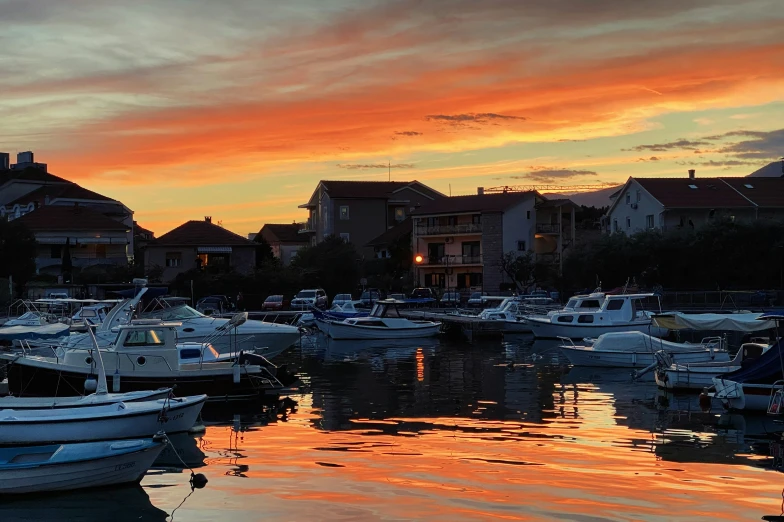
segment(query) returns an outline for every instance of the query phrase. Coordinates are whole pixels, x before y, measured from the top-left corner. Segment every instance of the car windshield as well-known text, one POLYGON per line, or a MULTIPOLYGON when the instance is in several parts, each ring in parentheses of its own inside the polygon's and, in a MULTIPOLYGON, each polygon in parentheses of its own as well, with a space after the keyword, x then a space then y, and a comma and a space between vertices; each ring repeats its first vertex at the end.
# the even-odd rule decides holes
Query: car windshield
POLYGON ((281 302, 282 300, 282 296, 270 296, 264 301, 269 302, 281 302))
POLYGON ((379 295, 378 292, 368 292, 366 291, 362 293, 361 299, 378 298, 379 295))
POLYGON ((472 292, 470 299, 480 299, 481 297, 481 293, 477 292, 473 293, 472 292))
POLYGON ((312 290, 303 290, 298 293, 296 297, 299 298, 312 298, 316 296, 316 292, 312 290))

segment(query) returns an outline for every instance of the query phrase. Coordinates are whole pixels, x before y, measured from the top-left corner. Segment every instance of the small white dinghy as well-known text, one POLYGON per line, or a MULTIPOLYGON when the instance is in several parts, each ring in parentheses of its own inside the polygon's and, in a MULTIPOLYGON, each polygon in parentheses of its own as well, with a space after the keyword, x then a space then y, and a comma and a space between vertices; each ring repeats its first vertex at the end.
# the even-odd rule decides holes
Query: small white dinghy
POLYGON ((141 439, 53 445, 0 448, 0 495, 48 492, 139 482, 165 447, 165 440, 141 439))
POLYGON ((94 406, 127 402, 151 401, 168 398, 172 391, 172 388, 162 388, 158 390, 129 392, 125 393, 94 393, 84 396, 62 397, 26 397, 8 396, 0 398, 0 410, 7 409, 21 410, 28 409, 75 408, 81 407, 94 406))
POLYGON ((575 345, 571 339, 562 337, 561 350, 574 366, 582 366, 630 368, 645 368, 656 363, 656 351, 663 351, 670 355, 676 363, 719 362, 729 362, 729 355, 722 345, 720 338, 706 339, 700 344, 670 342, 639 332, 614 332, 602 334, 596 339, 585 339, 586 345, 575 345))

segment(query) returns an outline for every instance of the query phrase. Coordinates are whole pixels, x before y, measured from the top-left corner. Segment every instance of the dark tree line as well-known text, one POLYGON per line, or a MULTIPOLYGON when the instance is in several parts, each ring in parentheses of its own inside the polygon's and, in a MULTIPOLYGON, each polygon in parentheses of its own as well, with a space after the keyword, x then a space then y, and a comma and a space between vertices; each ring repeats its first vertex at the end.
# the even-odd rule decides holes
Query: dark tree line
POLYGON ((780 289, 784 283, 784 224, 770 221, 740 222, 718 221, 697 229, 686 228, 662 232, 656 230, 643 232, 630 236, 619 233, 604 235, 593 242, 575 245, 564 262, 563 284, 566 291, 595 287, 598 281, 605 288, 620 286, 633 276, 638 283, 649 288, 659 285, 666 289, 691 290, 741 290, 780 289))

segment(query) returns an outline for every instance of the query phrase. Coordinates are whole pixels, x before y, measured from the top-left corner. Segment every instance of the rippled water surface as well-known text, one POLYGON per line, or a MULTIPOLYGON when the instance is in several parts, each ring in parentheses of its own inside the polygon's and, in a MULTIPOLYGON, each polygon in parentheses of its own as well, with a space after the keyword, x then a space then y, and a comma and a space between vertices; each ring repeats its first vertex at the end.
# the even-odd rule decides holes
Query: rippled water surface
POLYGON ((204 413, 206 432, 198 437, 180 434, 139 487, 0 502, 0 520, 399 520, 422 519, 451 521, 476 519, 601 521, 606 520, 756 520, 781 513, 784 476, 775 469, 779 446, 772 433, 784 429, 767 418, 700 412, 696 396, 664 396, 649 379, 632 383, 628 371, 569 369, 553 345, 524 338, 463 346, 432 340, 415 344, 331 342, 318 338, 284 356, 304 374, 305 390, 285 412, 221 405, 204 413), (191 493, 188 477, 174 449, 186 463, 207 476, 209 485, 191 493))

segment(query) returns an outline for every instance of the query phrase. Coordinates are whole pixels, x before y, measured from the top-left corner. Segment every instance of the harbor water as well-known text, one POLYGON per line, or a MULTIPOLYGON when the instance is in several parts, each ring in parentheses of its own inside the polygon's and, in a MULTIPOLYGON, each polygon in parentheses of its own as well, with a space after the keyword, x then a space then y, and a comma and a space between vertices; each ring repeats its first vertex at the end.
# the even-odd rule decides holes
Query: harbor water
POLYGON ((438 340, 394 342, 328 342, 323 338, 307 339, 280 358, 303 375, 303 392, 271 407, 223 404, 209 407, 203 414, 205 433, 177 435, 139 487, 90 491, 0 501, 0 520, 175 520, 179 521, 332 520, 361 521, 388 520, 457 520, 672 521, 754 520, 781 514, 784 475, 778 471, 782 452, 775 432, 784 429, 764 416, 727 415, 718 407, 707 413, 700 410, 697 395, 668 395, 656 388, 651 375, 634 383, 628 370, 570 369, 553 342, 536 342, 528 335, 497 342, 462 344, 438 340), (210 480, 204 489, 191 490, 187 465, 210 480))

